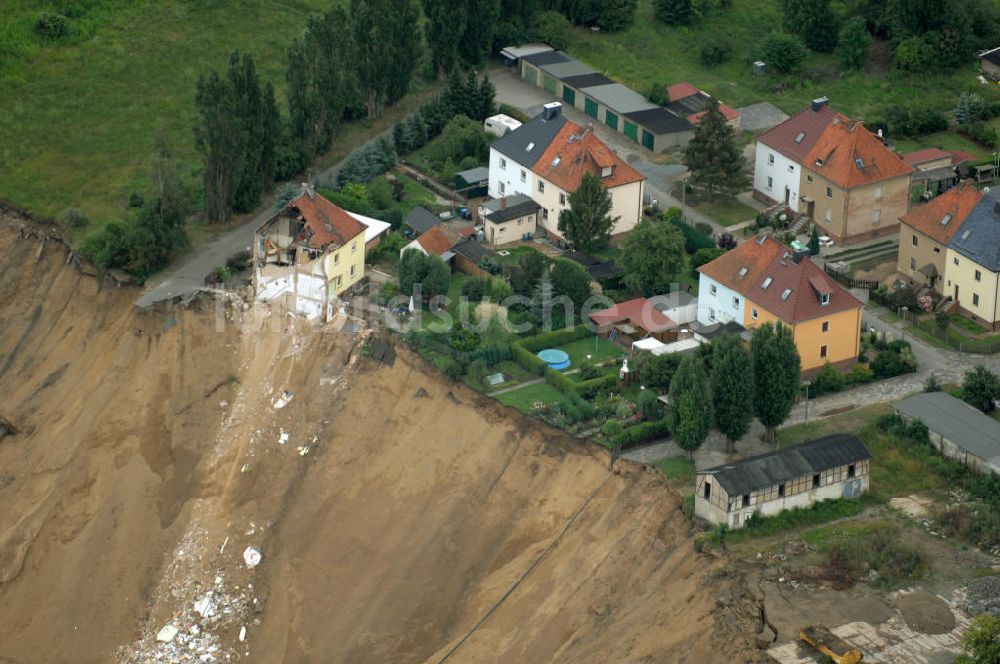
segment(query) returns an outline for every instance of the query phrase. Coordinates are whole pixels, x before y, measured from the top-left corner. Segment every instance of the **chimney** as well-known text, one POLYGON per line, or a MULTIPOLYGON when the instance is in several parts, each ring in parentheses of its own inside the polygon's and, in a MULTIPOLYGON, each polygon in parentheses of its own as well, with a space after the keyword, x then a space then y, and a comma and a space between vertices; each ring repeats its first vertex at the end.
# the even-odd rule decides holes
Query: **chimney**
POLYGON ((542 115, 544 120, 552 120, 561 114, 561 102, 551 102, 544 105, 542 115))
POLYGON ((812 100, 811 105, 811 110, 814 112, 819 112, 823 108, 827 106, 829 101, 828 97, 824 96, 812 100))
POLYGON ((502 210, 507 208, 507 197, 505 196, 500 199, 500 209, 502 210))
POLYGON ((810 255, 810 251, 806 248, 807 249, 795 249, 792 258, 794 263, 798 264, 805 258, 806 258, 810 255))
POLYGON ((301 184, 301 185, 304 192, 308 195, 311 200, 315 198, 315 191, 313 183, 309 182, 305 182, 301 184))

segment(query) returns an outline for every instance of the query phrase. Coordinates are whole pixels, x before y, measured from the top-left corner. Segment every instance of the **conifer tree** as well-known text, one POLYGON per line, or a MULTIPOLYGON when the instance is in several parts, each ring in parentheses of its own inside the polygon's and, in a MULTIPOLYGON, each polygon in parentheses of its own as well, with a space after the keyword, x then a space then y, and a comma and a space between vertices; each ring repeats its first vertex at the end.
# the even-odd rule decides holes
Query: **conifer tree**
POLYGON ((789 416, 799 390, 801 363, 791 329, 779 324, 765 323, 754 331, 751 341, 751 352, 754 386, 754 402, 755 414, 766 430, 767 443, 775 443, 775 429, 789 416))
POLYGON ((753 383, 749 378, 752 374, 752 365, 750 355, 739 338, 731 333, 721 337, 712 344, 712 363, 711 380, 716 426, 727 438, 727 451, 731 453, 735 451, 735 442, 747 433, 753 417, 754 406, 753 397, 753 383))
POLYGON ((740 191, 746 186, 748 179, 744 170, 745 161, 739 148, 735 142, 734 131, 720 111, 718 101, 712 98, 708 108, 697 124, 693 137, 685 150, 685 163, 691 174, 690 183, 705 190, 710 200, 718 193, 734 193, 740 191))

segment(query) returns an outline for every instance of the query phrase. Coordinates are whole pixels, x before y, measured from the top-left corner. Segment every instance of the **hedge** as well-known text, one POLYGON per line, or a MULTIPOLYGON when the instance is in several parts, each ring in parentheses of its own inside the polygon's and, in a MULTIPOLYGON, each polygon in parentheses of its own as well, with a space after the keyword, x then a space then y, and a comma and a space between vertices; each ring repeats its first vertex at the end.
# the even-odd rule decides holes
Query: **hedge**
POLYGON ((629 449, 647 441, 668 436, 670 432, 667 419, 663 419, 640 423, 626 429, 620 434, 611 439, 610 445, 621 450, 629 449))
POLYGON ((536 352, 544 349, 561 345, 587 337, 592 333, 586 326, 581 324, 569 329, 551 331, 517 340, 511 344, 513 358, 526 369, 540 376, 545 375, 548 364, 536 356, 536 352))
POLYGON ((610 389, 617 385, 619 380, 618 375, 614 373, 583 381, 576 381, 559 371, 548 367, 544 373, 546 381, 554 387, 564 393, 575 393, 583 398, 590 398, 599 393, 610 389))

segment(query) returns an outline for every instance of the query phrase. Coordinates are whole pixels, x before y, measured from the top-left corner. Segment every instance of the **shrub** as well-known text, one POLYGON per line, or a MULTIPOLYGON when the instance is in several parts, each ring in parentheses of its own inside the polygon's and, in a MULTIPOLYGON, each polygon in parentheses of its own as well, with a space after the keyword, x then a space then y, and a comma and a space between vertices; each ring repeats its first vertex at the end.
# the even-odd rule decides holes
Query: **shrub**
POLYGON ((600 377, 601 373, 600 370, 589 361, 584 361, 580 368, 580 377, 584 380, 589 380, 600 377))
POLYGON ((447 378, 453 381, 457 381, 461 379, 464 373, 463 368, 459 362, 452 358, 448 357, 442 359, 438 365, 447 378))
POLYGON ((89 224, 89 220, 83 212, 76 208, 71 208, 66 209, 63 213, 63 221, 67 228, 74 230, 78 230, 85 227, 89 224))
POLYGON ((817 373, 813 379, 813 383, 809 390, 810 397, 817 397, 829 393, 838 392, 844 388, 845 381, 843 375, 833 367, 830 363, 826 363, 817 373))
POLYGON ((513 295, 513 291, 510 285, 503 279, 494 277, 489 280, 485 296, 491 301, 495 303, 500 304, 513 295))
POLYGON ((474 350, 479 345, 479 335, 473 331, 460 327, 455 327, 448 335, 448 342, 451 347, 460 352, 466 352, 474 350))
POLYGON ((890 530, 880 530, 868 535, 857 537, 835 544, 828 553, 827 567, 829 578, 837 579, 846 587, 852 586, 855 582, 867 578, 872 570, 878 574, 872 585, 887 589, 923 578, 929 570, 929 564, 923 553, 901 543, 897 532, 890 530))
POLYGON ((473 277, 465 281, 462 286, 461 295, 465 297, 470 301, 477 302, 483 299, 486 289, 486 281, 482 278, 473 277))
POLYGON ((650 102, 657 105, 664 106, 670 103, 670 99, 667 86, 662 83, 652 83, 646 96, 650 102))
POLYGON ((250 265, 253 256, 249 250, 242 250, 230 256, 225 262, 226 268, 233 272, 239 272, 247 269, 250 265))
POLYGON ((644 421, 658 420, 664 417, 664 410, 655 393, 649 390, 643 390, 636 401, 637 409, 644 421))
POLYGON ((620 449, 626 449, 654 439, 666 437, 669 435, 669 428, 666 418, 649 422, 645 422, 627 428, 619 435, 613 438, 610 442, 610 446, 620 449))
POLYGON ((680 219, 679 214, 671 214, 669 210, 666 217, 670 223, 680 230, 684 237, 685 245, 685 251, 692 255, 700 249, 710 249, 715 247, 715 243, 711 236, 703 233, 699 231, 694 227, 680 219))
POLYGON ((798 70, 807 53, 803 41, 794 35, 775 31, 767 35, 760 44, 761 59, 774 71, 778 73, 791 73, 798 70))
POLYGON ((540 40, 557 50, 564 50, 569 45, 570 23, 562 13, 555 11, 544 11, 536 14, 533 19, 535 36, 540 40))
POLYGON ((924 387, 924 392, 937 392, 941 391, 941 385, 935 373, 931 373, 925 382, 924 387))
POLYGON ((906 373, 910 373, 916 370, 916 366, 909 352, 905 353, 895 352, 891 350, 884 350, 879 352, 875 359, 871 364, 871 368, 877 378, 887 378, 897 376, 906 373))
POLYGON ((699 59, 702 65, 708 68, 714 67, 724 63, 729 59, 731 48, 730 42, 726 39, 715 36, 705 41, 702 45, 699 52, 699 59))
POLYGON ((874 380, 875 376, 873 371, 869 367, 860 364, 853 366, 849 375, 848 380, 852 385, 858 385, 868 383, 874 380))
POLYGON ((49 12, 43 12, 38 18, 34 25, 34 30, 37 35, 42 38, 52 40, 59 40, 69 34, 69 22, 66 16, 57 13, 49 12))
POLYGON ((606 438, 612 439, 620 435, 624 429, 620 422, 614 420, 608 420, 601 428, 601 432, 606 438))

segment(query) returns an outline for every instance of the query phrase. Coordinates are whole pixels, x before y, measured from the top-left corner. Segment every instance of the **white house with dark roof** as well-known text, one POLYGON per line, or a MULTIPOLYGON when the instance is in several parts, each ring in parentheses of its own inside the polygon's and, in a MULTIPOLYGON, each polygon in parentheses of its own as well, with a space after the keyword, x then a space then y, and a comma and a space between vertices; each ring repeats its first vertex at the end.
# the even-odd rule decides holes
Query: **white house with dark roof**
POLYGON ((536 186, 536 180, 532 168, 556 136, 567 121, 561 112, 561 104, 555 102, 545 105, 542 113, 523 125, 499 138, 490 145, 488 194, 493 198, 497 199, 518 194, 532 197, 536 186))
POLYGON ((719 466, 698 471, 696 476, 695 515, 714 524, 724 524, 733 529, 742 528, 757 512, 764 516, 773 516, 787 509, 806 508, 817 502, 845 498, 857 498, 868 491, 870 482, 869 463, 871 455, 861 440, 850 434, 834 434, 798 445, 719 466))
POLYGON ((826 127, 838 114, 829 107, 828 100, 824 97, 812 101, 810 106, 758 137, 756 143, 754 177, 754 197, 765 202, 784 204, 796 212, 803 211, 805 207, 800 200, 800 184, 803 173, 802 165, 803 161, 826 127))

